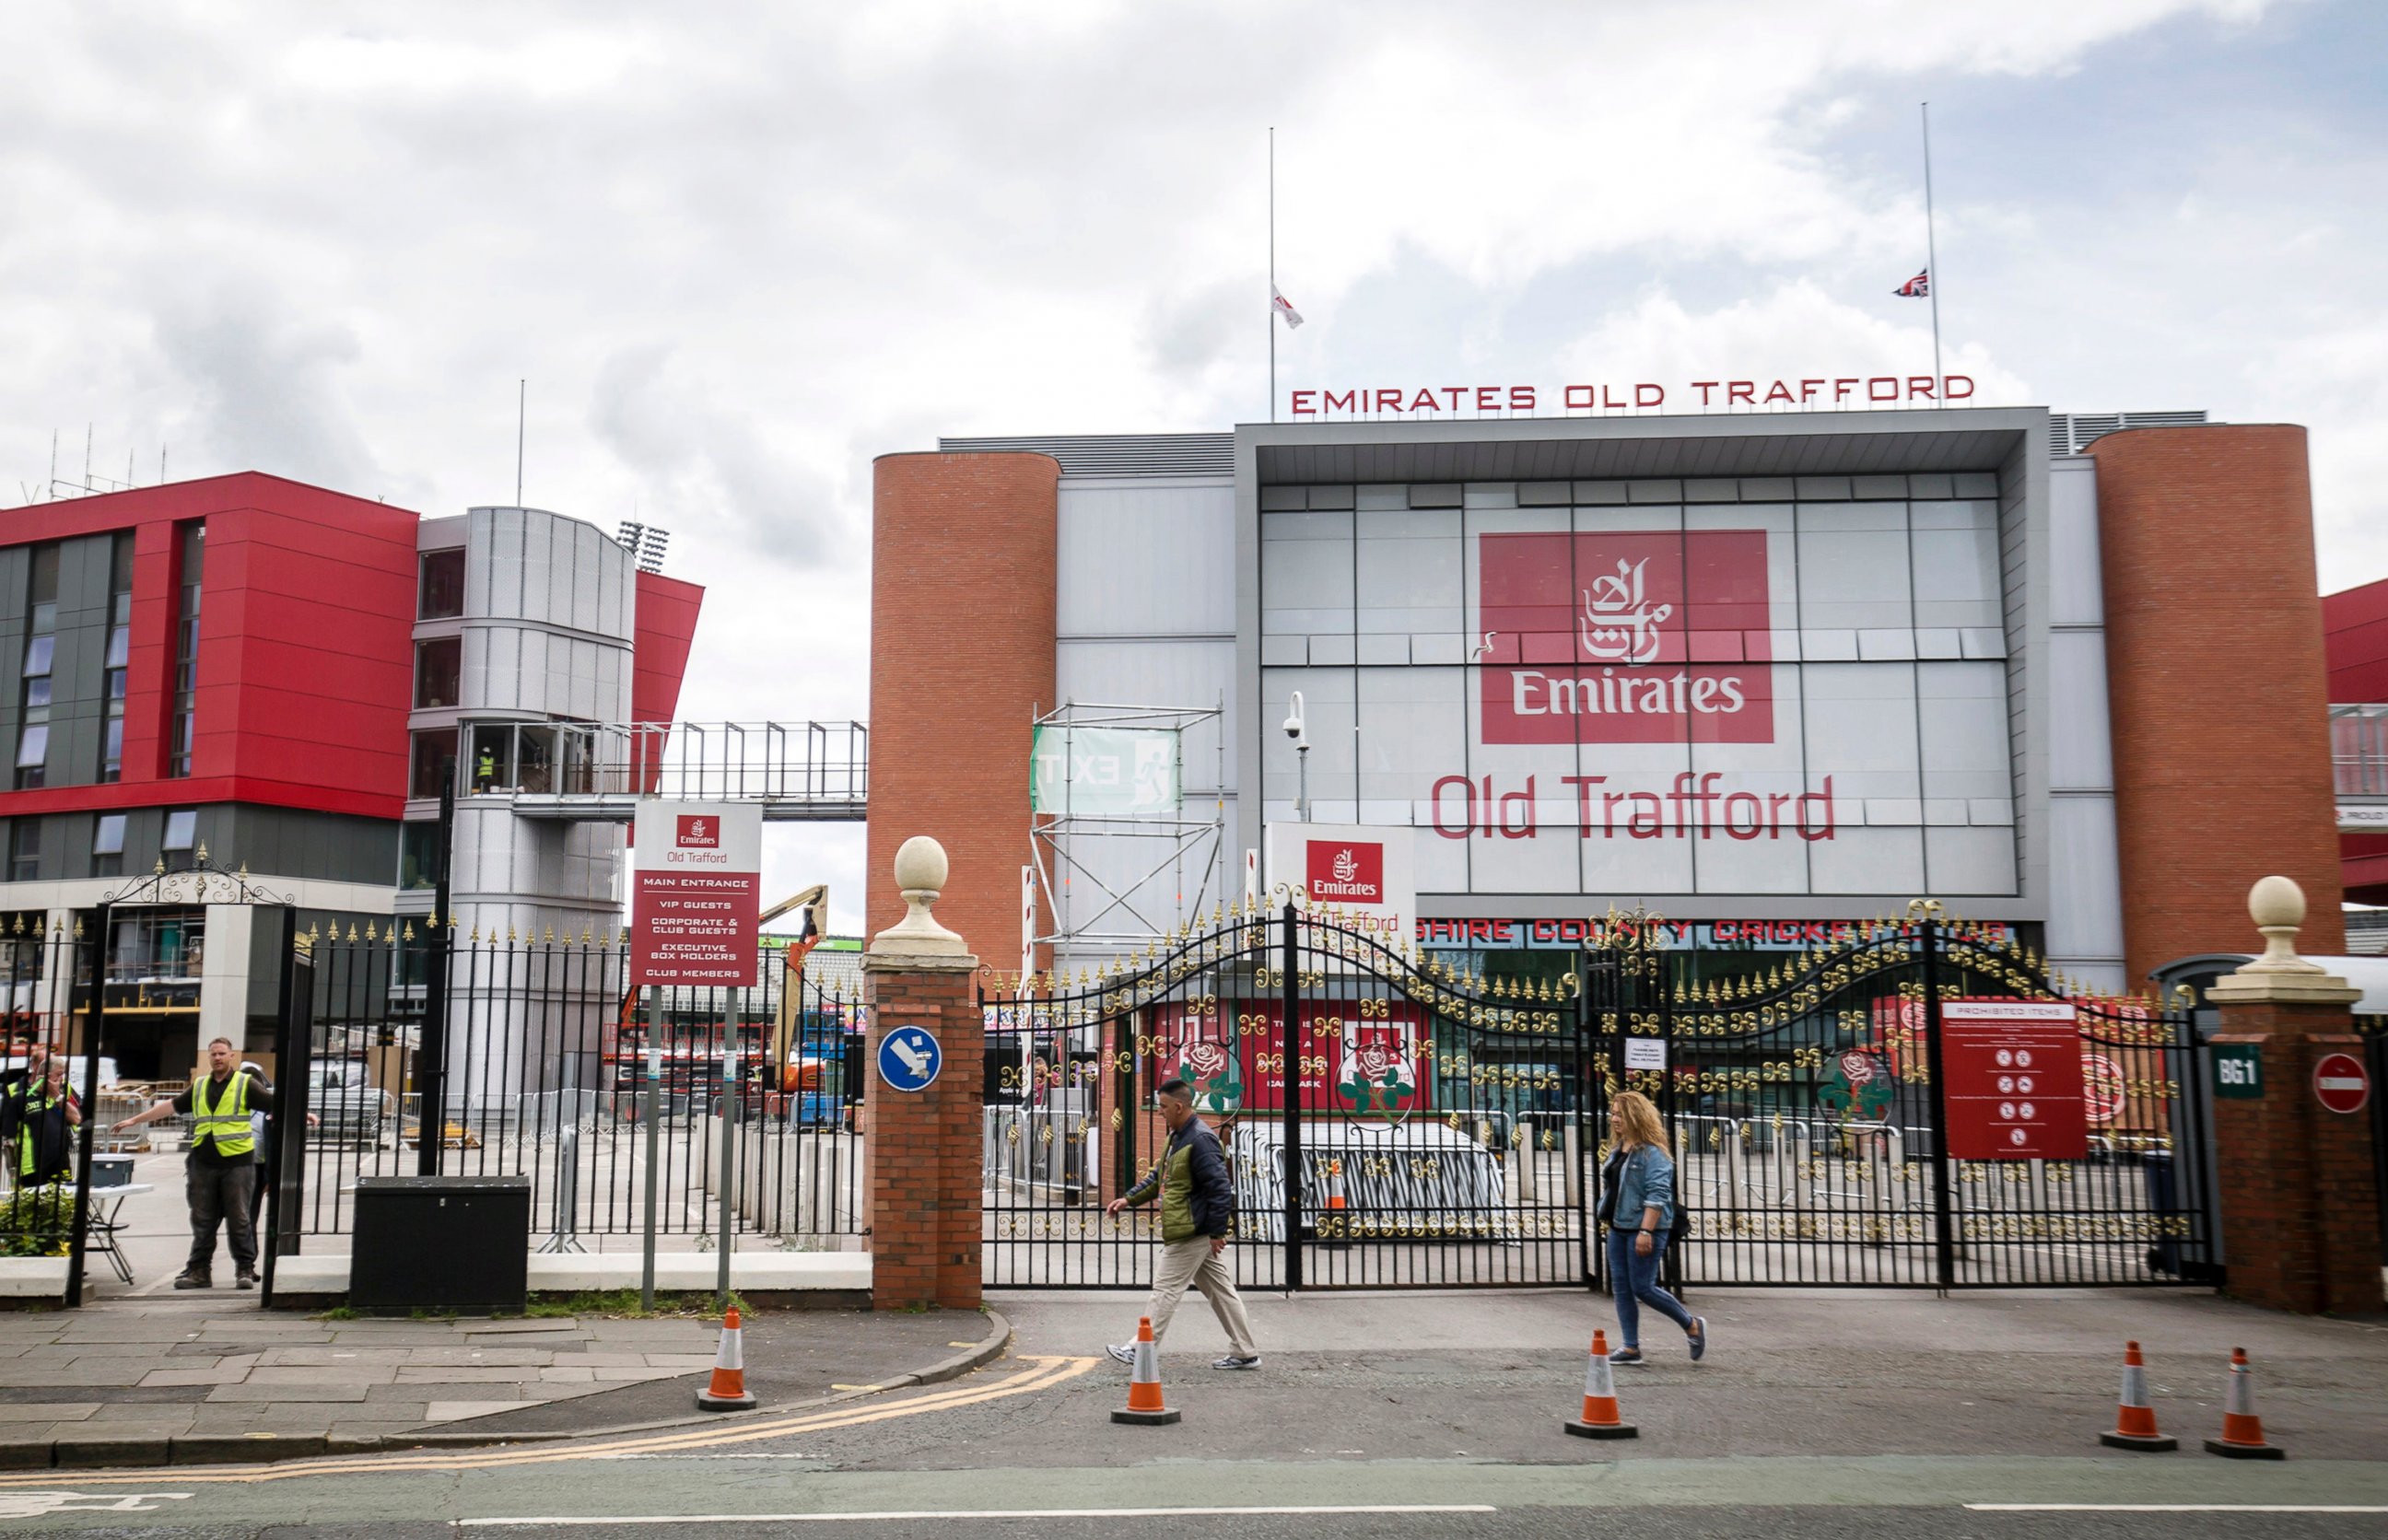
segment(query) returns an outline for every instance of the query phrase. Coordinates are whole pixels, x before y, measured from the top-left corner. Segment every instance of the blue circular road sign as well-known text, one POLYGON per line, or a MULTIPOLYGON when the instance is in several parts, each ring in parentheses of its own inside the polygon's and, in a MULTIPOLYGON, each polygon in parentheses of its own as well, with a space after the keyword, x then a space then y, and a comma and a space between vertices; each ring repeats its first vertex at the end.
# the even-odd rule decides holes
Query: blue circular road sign
POLYGON ((942 1065, 942 1049, 935 1036, 921 1027, 907 1025, 890 1029, 881 1041, 877 1054, 878 1068, 883 1081, 896 1091, 908 1092, 923 1092, 936 1079, 942 1065))

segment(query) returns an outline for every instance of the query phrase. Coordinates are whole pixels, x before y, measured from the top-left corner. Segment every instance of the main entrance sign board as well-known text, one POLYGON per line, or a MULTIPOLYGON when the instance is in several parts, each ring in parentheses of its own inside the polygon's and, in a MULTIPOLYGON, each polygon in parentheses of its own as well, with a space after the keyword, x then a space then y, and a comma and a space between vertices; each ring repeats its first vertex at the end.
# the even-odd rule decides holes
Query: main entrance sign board
POLYGON ((757 982, 761 812, 749 804, 641 802, 633 819, 632 984, 752 987, 757 982))
POLYGON ((2002 999, 1962 999, 1944 1002, 1941 1012, 1949 1150, 1952 1157, 1970 1160, 2078 1159, 2087 1155, 2087 1117, 2082 1055, 2076 1009, 2070 1002, 2002 999))

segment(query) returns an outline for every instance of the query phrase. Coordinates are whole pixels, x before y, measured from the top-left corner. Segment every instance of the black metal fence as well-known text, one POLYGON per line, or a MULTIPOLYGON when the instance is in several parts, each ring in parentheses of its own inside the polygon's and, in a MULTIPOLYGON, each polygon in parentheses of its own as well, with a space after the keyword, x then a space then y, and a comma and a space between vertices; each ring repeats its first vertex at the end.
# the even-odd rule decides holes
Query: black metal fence
POLYGON ((860 1233, 860 1002, 816 965, 798 970, 777 945, 763 948, 754 988, 630 988, 624 936, 434 935, 401 921, 308 938, 302 948, 306 1061, 287 1067, 286 1135, 294 1148, 279 1159, 282 1249, 349 1229, 349 1193, 359 1177, 431 1173, 530 1177, 535 1235, 545 1249, 575 1249, 585 1237, 640 1232, 645 1225, 648 1168, 655 1170, 656 1230, 667 1234, 712 1235, 725 1202, 737 1233, 827 1239, 860 1233))
POLYGON ((1150 1108, 1158 1084, 1183 1076, 1217 1126, 1238 1177, 1239 1280, 1264 1288, 1596 1283, 1607 1271, 1595 1214, 1611 1096, 1631 1087, 1658 1103, 1677 1156, 1682 1219, 1668 1261, 1677 1281, 1697 1284, 2001 1286, 2211 1281, 2218 1276, 2202 1050, 2187 1018, 2145 1001, 2072 993, 2003 928, 1950 919, 1930 904, 1789 953, 1673 946, 1655 915, 1613 915, 1581 953, 1481 956, 1470 973, 1383 940, 1327 907, 1226 912, 1211 927, 1107 969, 986 993, 985 1278, 991 1286, 1126 1287, 1150 1278, 1154 1217, 1101 1211, 1151 1164, 1165 1136, 1150 1108), (1951 1120, 1993 1114, 1947 1092, 1944 1015, 1975 1000, 2045 1003, 2065 1046, 2063 1064, 2008 1074, 2007 1130, 2079 1089, 2080 1135, 2010 1159, 1950 1138, 1951 1120))

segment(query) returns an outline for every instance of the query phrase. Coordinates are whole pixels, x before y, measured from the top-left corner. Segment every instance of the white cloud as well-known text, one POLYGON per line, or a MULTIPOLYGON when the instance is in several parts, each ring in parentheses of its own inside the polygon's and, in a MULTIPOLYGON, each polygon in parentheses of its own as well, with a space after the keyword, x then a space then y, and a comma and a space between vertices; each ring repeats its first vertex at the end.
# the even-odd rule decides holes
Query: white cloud
MULTIPOLYGON (((1132 5, 1124 0, 683 8, 589 4, 95 4, 0 14, 0 488, 40 478, 53 429, 96 423, 100 464, 149 463, 169 440, 178 475, 256 466, 445 512, 513 496, 515 380, 529 378, 527 499, 610 525, 635 508, 675 530, 670 570, 710 587, 683 710, 712 718, 863 714, 870 457, 954 432, 1208 428, 1260 414, 1265 372, 1264 131, 1279 129, 1279 273, 1313 323, 1282 343, 1286 382, 1377 362, 1493 378, 1923 368, 1924 315, 1880 294, 1909 271, 1922 211, 1904 144, 1883 163, 1853 163, 1842 140, 1867 113, 1955 82, 2097 82, 2116 44, 2162 29, 2270 28, 2277 9, 2250 0, 2013 0, 1998 7, 1867 0, 1512 0, 1461 8, 1418 0, 1132 5)), ((1951 369, 1980 380, 1985 397, 2082 408, 2186 404, 2312 423, 2325 562, 2375 574, 2388 444, 2378 391, 2382 300, 2348 277, 2373 263, 2384 216, 2345 192, 2379 168, 2379 145, 2329 133, 2276 144, 2258 127, 2237 161, 2146 158, 2127 206, 2086 210, 1943 192, 1951 369)), ((859 872, 851 835, 796 830, 788 861, 859 872)))

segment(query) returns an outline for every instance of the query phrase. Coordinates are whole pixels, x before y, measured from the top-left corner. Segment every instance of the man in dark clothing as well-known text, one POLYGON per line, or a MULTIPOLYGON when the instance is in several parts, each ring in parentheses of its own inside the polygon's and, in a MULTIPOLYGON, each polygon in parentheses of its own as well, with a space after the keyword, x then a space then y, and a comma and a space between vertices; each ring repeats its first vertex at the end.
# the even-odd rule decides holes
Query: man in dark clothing
POLYGON ((4 1124, 17 1152, 17 1164, 12 1173, 19 1188, 32 1188, 58 1181, 70 1175, 74 1150, 72 1130, 81 1125, 82 1112, 78 1099, 65 1082, 67 1063, 55 1057, 29 1067, 29 1077, 5 1092, 5 1105, 0 1105, 0 1124, 4 1124))
POLYGON ((255 1288, 257 1254, 250 1202, 256 1175, 255 1137, 250 1113, 267 1105, 273 1092, 260 1072, 241 1065, 230 1040, 219 1037, 209 1044, 210 1074, 176 1097, 159 1101, 144 1113, 113 1125, 119 1132, 174 1113, 193 1117, 193 1138, 186 1162, 186 1197, 195 1238, 185 1270, 173 1281, 177 1289, 210 1288, 218 1227, 226 1227, 239 1289, 255 1288))
MULTIPOLYGON (((1160 1196, 1162 1242, 1149 1313, 1156 1344, 1162 1339, 1188 1284, 1204 1294, 1229 1339, 1230 1351, 1212 1365, 1218 1370, 1256 1370, 1261 1361, 1234 1279, 1223 1256, 1237 1212, 1232 1178, 1217 1138, 1194 1112, 1190 1086, 1174 1079, 1161 1088, 1157 1103, 1171 1137, 1154 1168, 1126 1194, 1107 1205, 1111 1215, 1160 1196)), ((1135 1344, 1110 1345, 1109 1355, 1122 1363, 1134 1363, 1135 1344)))
POLYGON ((5 1153, 5 1169, 14 1177, 20 1166, 19 1128, 23 1109, 19 1105, 20 1092, 43 1080, 45 1064, 50 1056, 47 1044, 36 1041, 26 1047, 26 1063, 0 1071, 0 1153, 5 1153))

